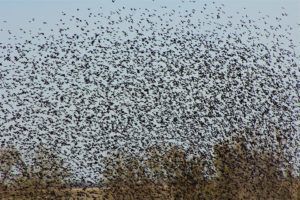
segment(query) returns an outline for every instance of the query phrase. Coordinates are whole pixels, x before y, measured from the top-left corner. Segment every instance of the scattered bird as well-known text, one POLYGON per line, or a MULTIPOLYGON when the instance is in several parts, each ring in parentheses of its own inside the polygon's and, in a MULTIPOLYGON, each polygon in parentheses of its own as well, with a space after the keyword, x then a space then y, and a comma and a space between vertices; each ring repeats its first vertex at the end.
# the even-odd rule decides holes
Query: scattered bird
MULTIPOLYGON (((208 3, 202 7, 186 10, 182 7, 178 9, 169 10, 164 6, 156 10, 137 8, 117 8, 106 14, 88 9, 90 13, 89 18, 82 17, 79 7, 74 15, 69 15, 66 11, 62 12, 63 17, 48 32, 40 28, 37 34, 33 29, 22 34, 23 40, 13 31, 9 31, 10 42, 0 42, 0 80, 1 84, 0 113, 0 144, 8 145, 13 144, 21 148, 25 153, 41 142, 59 151, 67 159, 74 162, 74 168, 85 171, 76 173, 87 178, 96 176, 100 169, 95 163, 95 158, 104 158, 106 153, 118 150, 142 154, 146 147, 157 142, 169 143, 173 141, 183 142, 187 145, 197 144, 199 148, 207 150, 207 154, 211 154, 212 142, 229 137, 237 130, 248 128, 256 130, 257 137, 263 138, 258 146, 269 145, 269 130, 275 124, 285 131, 287 142, 300 140, 294 122, 298 115, 293 106, 299 98, 299 90, 296 86, 300 72, 299 63, 295 55, 293 46, 285 43, 289 37, 289 30, 279 19, 273 24, 266 22, 269 28, 260 23, 266 20, 261 16, 257 21, 251 20, 251 16, 229 15, 223 10, 226 5, 213 3, 217 11, 208 13, 208 3), (223 22, 220 18, 229 20, 223 22)), ((289 145, 291 152, 295 146, 289 145)), ((30 22, 39 21, 33 18, 30 22)))

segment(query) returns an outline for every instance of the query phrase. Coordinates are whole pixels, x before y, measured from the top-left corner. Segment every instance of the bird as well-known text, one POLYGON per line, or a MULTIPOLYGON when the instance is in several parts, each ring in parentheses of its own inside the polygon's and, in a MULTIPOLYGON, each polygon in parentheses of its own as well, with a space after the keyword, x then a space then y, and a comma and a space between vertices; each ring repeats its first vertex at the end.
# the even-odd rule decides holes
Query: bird
MULTIPOLYGON (((38 146, 42 142, 60 153, 62 157, 73 166, 75 180, 98 180, 97 173, 103 169, 98 165, 107 152, 111 153, 119 151, 142 156, 150 144, 172 145, 170 141, 175 140, 195 147, 194 152, 204 148, 208 157, 213 157, 213 142, 231 137, 239 130, 253 128, 257 137, 264 141, 273 140, 267 128, 275 124, 284 129, 291 145, 287 149, 292 151, 295 147, 291 141, 296 140, 298 134, 294 122, 298 115, 292 105, 299 96, 297 85, 299 81, 299 63, 289 40, 291 30, 279 20, 269 23, 264 27, 265 16, 258 14, 254 16, 247 12, 247 17, 234 12, 230 13, 223 12, 225 4, 212 3, 219 9, 208 12, 209 2, 189 9, 182 2, 181 7, 163 6, 156 9, 132 7, 112 8, 111 12, 104 12, 104 8, 89 9, 89 18, 82 15, 83 10, 79 7, 73 12, 63 11, 55 26, 46 21, 41 24, 36 23, 38 32, 32 30, 22 33, 23 40, 14 30, 5 30, 12 40, 0 44, 0 89, 2 97, 0 99, 0 144, 13 144, 21 148, 25 154, 38 146)), ((34 18, 29 23, 39 20, 34 18)), ((188 2, 194 5, 198 2, 188 2)))

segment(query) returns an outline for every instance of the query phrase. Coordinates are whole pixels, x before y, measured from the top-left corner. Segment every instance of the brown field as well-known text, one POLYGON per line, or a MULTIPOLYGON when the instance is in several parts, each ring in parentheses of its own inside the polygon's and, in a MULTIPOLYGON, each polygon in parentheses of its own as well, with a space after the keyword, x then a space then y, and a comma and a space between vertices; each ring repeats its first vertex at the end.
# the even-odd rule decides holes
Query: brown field
POLYGON ((79 188, 63 189, 47 188, 49 189, 31 191, 21 190, 14 190, 0 191, 0 199, 14 200, 18 200, 39 199, 63 199, 61 200, 68 199, 77 199, 92 200, 99 199, 99 200, 103 199, 103 190, 98 188, 85 188, 87 189, 79 188))
MULTIPOLYGON (((135 191, 131 191, 130 189, 124 187, 123 190, 129 192, 126 194, 124 194, 118 198, 114 198, 110 191, 107 192, 106 189, 96 188, 78 188, 60 189, 50 188, 47 190, 41 190, 33 192, 25 191, 20 191, 16 190, 12 191, 0 191, 0 199, 11 200, 47 199, 60 200, 115 200, 123 199, 126 200, 144 199, 163 200, 173 200, 178 199, 174 193, 171 188, 163 187, 151 188, 143 186, 139 188, 135 188, 135 191), (139 197, 130 193, 139 192, 139 197), (152 194, 149 193, 149 191, 152 191, 152 194), (143 197, 141 196, 146 195, 143 197)), ((285 199, 278 198, 280 200, 290 199, 291 200, 300 200, 300 183, 296 184, 298 185, 294 185, 292 198, 283 198, 285 199)), ((241 190, 238 198, 233 198, 240 200, 248 199, 250 198, 244 198, 246 192, 241 190)), ((181 198, 182 199, 193 199, 197 200, 198 198, 185 198, 181 198)), ((199 198, 199 199, 215 199, 213 198, 199 198)), ((212 189, 212 185, 206 187, 212 189)), ((256 200, 257 198, 254 197, 250 199, 256 200)), ((277 199, 277 198, 268 198, 271 199, 277 199)), ((193 191, 191 188, 191 192, 193 191)))

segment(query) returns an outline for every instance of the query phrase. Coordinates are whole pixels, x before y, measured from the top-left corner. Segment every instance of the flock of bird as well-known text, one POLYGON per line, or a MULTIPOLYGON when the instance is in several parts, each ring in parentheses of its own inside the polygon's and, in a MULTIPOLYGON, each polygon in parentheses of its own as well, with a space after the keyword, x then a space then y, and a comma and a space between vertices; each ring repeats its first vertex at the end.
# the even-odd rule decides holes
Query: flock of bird
MULTIPOLYGON (((76 173, 76 178, 91 181, 101 172, 101 159, 117 151, 129 152, 135 155, 142 155, 146 148, 157 143, 178 143, 193 147, 195 151, 205 152, 210 155, 214 143, 245 129, 253 130, 253 134, 261 140, 260 146, 273 144, 275 129, 284 132, 285 146, 292 162, 297 162, 296 158, 299 154, 300 137, 296 122, 299 111, 295 104, 299 99, 299 77, 300 73, 299 60, 294 50, 295 46, 290 38, 291 25, 280 24, 286 13, 270 22, 271 17, 261 14, 255 20, 246 14, 234 14, 225 12, 225 5, 214 3, 198 8, 185 10, 184 5, 179 5, 177 9, 170 9, 165 6, 155 9, 147 9, 121 7, 106 13, 88 8, 88 16, 80 15, 81 9, 71 14, 63 12, 60 21, 47 32, 21 29, 22 35, 15 35, 13 31, 1 29, 8 32, 10 39, 6 42, 0 43, 0 147, 15 146, 27 155, 28 160, 36 146, 42 144, 58 151, 69 163, 76 173)), ((28 23, 36 23, 34 18, 28 23)))

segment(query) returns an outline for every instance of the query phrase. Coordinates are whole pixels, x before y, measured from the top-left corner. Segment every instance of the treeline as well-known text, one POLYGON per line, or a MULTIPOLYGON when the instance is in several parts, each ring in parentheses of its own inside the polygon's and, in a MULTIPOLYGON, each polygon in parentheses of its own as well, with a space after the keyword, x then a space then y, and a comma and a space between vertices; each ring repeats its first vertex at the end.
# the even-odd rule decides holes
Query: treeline
POLYGON ((103 161, 105 165, 105 169, 103 173, 103 180, 99 179, 104 185, 99 188, 97 194, 90 188, 79 190, 70 187, 72 175, 61 158, 54 153, 42 147, 36 152, 31 164, 26 164, 17 150, 12 148, 0 150, 0 199, 92 199, 115 199, 119 200, 142 199, 182 199, 186 200, 217 199, 300 199, 300 178, 294 174, 292 163, 285 154, 280 143, 270 148, 263 149, 253 146, 254 142, 243 136, 239 136, 221 142, 215 145, 213 151, 213 159, 207 159, 204 155, 192 153, 187 149, 181 146, 173 146, 168 148, 158 145, 148 148, 143 156, 139 157, 121 152, 115 153, 103 161))

